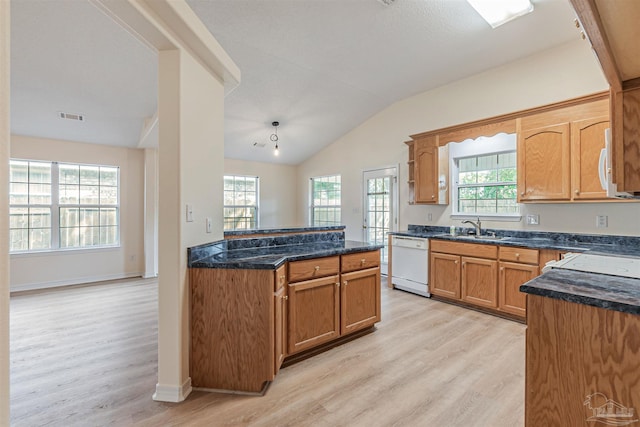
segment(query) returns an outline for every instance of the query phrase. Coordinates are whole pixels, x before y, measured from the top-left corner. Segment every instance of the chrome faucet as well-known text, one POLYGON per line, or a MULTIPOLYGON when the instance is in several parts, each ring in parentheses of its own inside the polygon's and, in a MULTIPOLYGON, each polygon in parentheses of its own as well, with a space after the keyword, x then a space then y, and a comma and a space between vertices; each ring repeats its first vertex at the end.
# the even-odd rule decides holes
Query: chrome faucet
POLYGON ((468 223, 474 226, 476 230, 476 236, 481 236, 481 222, 478 216, 477 221, 477 223, 469 220, 462 221, 463 224, 468 223))

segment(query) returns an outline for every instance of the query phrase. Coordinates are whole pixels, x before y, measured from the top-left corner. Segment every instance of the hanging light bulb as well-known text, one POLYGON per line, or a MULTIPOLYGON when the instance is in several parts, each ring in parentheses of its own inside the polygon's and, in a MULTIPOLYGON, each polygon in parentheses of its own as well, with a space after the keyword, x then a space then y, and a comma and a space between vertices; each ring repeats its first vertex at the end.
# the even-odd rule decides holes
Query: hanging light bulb
POLYGON ((275 146, 274 155, 277 156, 279 155, 279 151, 278 142, 279 139, 277 133, 277 127, 279 126, 279 122, 278 121, 274 121, 273 123, 272 121, 272 126, 274 126, 274 132, 270 137, 271 142, 275 142, 275 146))

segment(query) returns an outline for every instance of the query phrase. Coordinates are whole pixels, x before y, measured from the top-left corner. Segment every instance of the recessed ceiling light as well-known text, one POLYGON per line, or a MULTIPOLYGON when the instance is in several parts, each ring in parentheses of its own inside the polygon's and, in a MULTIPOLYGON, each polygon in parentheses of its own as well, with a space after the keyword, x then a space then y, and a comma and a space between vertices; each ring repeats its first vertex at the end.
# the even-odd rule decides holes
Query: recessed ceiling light
POLYGON ((530 0, 466 0, 490 25, 493 29, 518 17, 525 15, 533 11, 534 7, 530 0))

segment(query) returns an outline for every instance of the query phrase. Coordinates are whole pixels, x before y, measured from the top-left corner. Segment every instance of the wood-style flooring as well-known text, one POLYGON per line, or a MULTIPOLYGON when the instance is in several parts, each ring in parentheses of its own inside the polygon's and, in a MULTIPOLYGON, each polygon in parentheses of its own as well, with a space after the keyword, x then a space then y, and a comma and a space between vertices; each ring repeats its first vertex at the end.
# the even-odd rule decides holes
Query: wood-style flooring
POLYGON ((524 325, 387 288, 384 282, 382 291, 382 321, 373 333, 281 370, 264 397, 193 392, 185 402, 177 404, 155 402, 151 399, 157 379, 157 281, 141 279, 13 295, 11 300, 11 421, 16 426, 313 426, 467 426, 516 427, 524 424, 524 325))

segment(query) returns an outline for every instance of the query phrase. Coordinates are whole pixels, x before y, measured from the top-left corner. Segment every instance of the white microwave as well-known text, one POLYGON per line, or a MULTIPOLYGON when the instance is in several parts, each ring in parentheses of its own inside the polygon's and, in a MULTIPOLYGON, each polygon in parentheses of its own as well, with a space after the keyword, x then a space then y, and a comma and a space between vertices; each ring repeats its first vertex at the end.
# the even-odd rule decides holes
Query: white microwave
POLYGON ((611 165, 612 164, 611 135, 611 129, 607 128, 605 131, 605 147, 601 151, 599 161, 599 177, 602 188, 606 191, 607 197, 614 198, 624 198, 628 199, 635 198, 640 198, 640 193, 630 193, 617 191, 617 185, 613 181, 613 177, 611 165))

